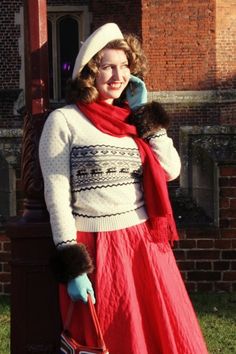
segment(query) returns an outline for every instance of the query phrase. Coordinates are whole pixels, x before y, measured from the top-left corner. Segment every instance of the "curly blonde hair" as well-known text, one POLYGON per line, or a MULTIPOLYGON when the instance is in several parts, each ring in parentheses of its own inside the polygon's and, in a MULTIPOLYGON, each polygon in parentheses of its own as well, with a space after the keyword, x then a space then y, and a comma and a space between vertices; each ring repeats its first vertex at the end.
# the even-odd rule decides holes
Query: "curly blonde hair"
POLYGON ((140 41, 137 36, 132 34, 124 35, 124 39, 120 39, 109 42, 106 46, 93 57, 85 66, 81 72, 75 80, 69 80, 67 84, 66 95, 66 102, 69 104, 77 102, 78 100, 84 103, 91 103, 97 100, 99 94, 95 86, 95 82, 96 76, 98 72, 99 67, 102 56, 102 50, 105 49, 116 49, 123 50, 127 56, 128 62, 129 67, 132 74, 142 78, 146 71, 146 58, 143 52, 140 41))

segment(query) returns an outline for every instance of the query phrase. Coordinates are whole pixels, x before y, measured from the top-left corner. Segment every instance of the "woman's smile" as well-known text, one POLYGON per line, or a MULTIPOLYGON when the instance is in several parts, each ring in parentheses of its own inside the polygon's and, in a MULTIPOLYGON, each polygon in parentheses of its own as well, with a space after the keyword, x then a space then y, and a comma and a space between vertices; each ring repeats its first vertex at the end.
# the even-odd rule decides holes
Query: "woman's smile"
POLYGON ((108 84, 112 89, 117 90, 118 89, 119 91, 120 87, 121 89, 122 83, 119 83, 113 82, 108 84))

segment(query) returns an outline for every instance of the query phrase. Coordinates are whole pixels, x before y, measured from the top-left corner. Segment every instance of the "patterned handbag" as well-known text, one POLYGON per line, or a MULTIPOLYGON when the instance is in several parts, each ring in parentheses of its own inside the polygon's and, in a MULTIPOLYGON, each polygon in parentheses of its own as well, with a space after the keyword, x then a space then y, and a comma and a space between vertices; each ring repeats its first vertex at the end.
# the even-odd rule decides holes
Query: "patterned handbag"
POLYGON ((74 305, 72 302, 68 312, 67 319, 63 332, 61 333, 60 352, 62 354, 110 354, 105 344, 103 337, 98 319, 95 308, 90 295, 88 295, 88 300, 89 310, 92 317, 93 323, 96 331, 98 347, 94 347, 86 346, 80 344, 73 339, 70 335, 67 329, 71 319, 74 305))

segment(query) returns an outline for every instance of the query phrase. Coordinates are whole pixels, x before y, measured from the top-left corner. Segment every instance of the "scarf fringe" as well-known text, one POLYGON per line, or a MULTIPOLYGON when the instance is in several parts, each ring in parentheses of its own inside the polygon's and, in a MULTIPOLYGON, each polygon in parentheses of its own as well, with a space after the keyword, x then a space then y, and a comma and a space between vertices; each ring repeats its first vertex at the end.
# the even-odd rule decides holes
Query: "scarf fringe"
POLYGON ((150 233, 155 241, 156 242, 166 244, 166 243, 170 243, 173 248, 174 242, 175 241, 179 240, 178 231, 177 233, 176 225, 174 220, 173 215, 168 214, 167 216, 154 217, 149 219, 150 233))

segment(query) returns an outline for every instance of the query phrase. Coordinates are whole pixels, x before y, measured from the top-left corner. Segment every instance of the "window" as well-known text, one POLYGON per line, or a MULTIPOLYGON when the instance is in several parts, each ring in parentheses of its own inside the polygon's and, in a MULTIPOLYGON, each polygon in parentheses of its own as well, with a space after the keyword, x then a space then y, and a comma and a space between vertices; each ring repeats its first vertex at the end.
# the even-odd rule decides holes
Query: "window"
POLYGON ((48 43, 49 65, 49 86, 50 100, 58 102, 63 100, 65 96, 65 89, 67 80, 71 77, 75 60, 79 50, 80 44, 88 34, 88 15, 86 7, 52 7, 54 6, 48 8, 48 43))

